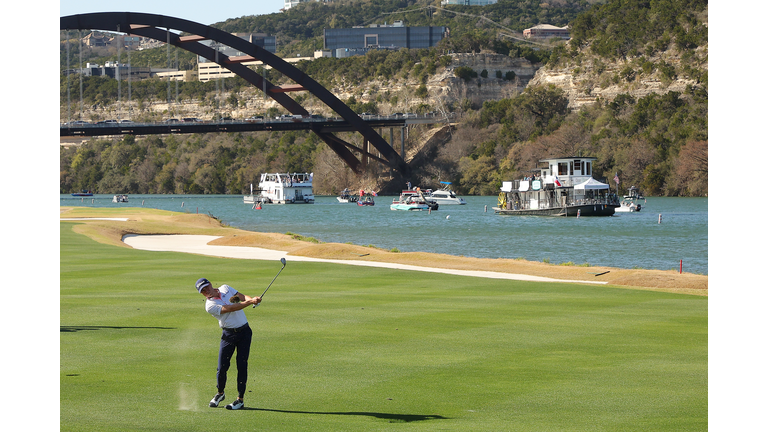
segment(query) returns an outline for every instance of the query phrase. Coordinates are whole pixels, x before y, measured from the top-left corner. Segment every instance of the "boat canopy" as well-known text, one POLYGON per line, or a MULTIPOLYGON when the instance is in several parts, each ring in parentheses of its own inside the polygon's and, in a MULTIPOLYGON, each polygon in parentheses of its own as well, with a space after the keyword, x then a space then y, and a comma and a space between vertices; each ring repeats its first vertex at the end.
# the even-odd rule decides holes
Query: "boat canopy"
POLYGON ((573 189, 595 190, 610 189, 609 185, 598 181, 593 178, 589 178, 588 180, 582 183, 575 185, 573 189))

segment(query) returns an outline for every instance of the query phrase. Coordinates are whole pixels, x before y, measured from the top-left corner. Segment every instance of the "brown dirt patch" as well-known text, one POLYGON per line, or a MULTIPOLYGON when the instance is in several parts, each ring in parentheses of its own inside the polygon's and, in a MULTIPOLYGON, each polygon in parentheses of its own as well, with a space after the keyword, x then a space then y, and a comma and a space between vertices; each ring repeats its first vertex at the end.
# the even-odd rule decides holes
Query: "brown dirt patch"
POLYGON ((101 221, 97 220, 78 222, 74 230, 99 242, 128 248, 121 240, 125 234, 196 234, 222 236, 210 244, 233 246, 246 246, 285 251, 292 255, 318 258, 385 262, 438 268, 502 272, 562 279, 606 282, 612 286, 708 296, 708 276, 672 271, 555 265, 518 259, 492 259, 474 258, 419 252, 393 252, 372 247, 334 243, 316 243, 296 239, 286 234, 250 232, 225 226, 218 220, 207 215, 178 213, 160 210, 132 208, 110 209, 95 209, 76 207, 61 207, 61 218, 96 217, 128 218, 128 221, 101 221))

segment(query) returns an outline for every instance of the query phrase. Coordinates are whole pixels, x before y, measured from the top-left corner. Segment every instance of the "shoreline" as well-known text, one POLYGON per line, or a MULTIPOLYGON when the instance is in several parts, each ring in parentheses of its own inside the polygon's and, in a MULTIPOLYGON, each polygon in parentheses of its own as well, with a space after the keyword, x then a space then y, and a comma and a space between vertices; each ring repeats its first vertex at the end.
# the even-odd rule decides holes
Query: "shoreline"
MULTIPOLYGON (((253 232, 225 226, 218 219, 205 215, 139 208, 102 208, 60 207, 60 221, 74 224, 72 229, 99 242, 122 247, 144 248, 134 240, 143 235, 163 236, 166 244, 155 247, 188 249, 176 251, 208 255, 212 251, 265 256, 273 260, 282 257, 293 260, 330 262, 348 265, 358 265, 436 271, 473 276, 544 282, 561 282, 595 284, 610 287, 651 290, 692 295, 708 296, 708 276, 667 270, 627 269, 597 266, 584 267, 560 265, 514 259, 472 258, 421 252, 393 252, 373 247, 334 243, 314 243, 293 238, 286 234, 253 232), (193 246, 177 246, 187 240, 194 242, 193 246), (185 236, 171 239, 170 234, 185 236), (123 242, 125 236, 131 236, 129 242, 123 242), (208 236, 203 244, 201 236, 208 236)), ((142 237, 151 242, 152 237, 142 237)))

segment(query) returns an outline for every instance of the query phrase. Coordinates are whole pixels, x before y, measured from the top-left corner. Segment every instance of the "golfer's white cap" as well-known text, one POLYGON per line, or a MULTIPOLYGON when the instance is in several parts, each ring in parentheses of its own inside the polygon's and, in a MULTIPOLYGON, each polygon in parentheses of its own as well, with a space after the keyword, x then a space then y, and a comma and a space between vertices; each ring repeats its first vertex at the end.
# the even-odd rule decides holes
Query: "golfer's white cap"
POLYGON ((211 283, 205 278, 201 278, 199 279, 198 279, 195 285, 198 292, 202 292, 200 291, 207 285, 211 283))

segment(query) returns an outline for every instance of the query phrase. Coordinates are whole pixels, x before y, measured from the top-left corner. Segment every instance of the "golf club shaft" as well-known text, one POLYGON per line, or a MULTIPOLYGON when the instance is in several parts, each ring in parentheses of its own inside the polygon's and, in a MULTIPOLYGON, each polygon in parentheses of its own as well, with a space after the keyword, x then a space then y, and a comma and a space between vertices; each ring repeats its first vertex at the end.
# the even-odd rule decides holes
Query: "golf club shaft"
MULTIPOLYGON (((262 294, 261 297, 263 300, 263 297, 276 279, 285 267, 285 264, 283 264, 283 265, 276 275, 262 294)), ((258 305, 256 304, 252 306, 255 308, 258 305)))

